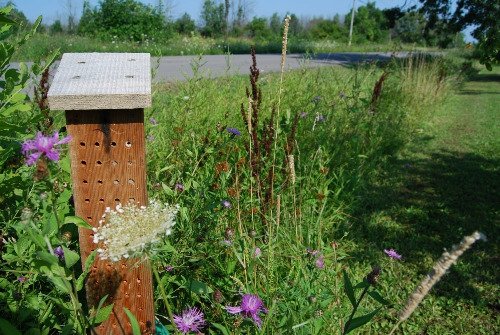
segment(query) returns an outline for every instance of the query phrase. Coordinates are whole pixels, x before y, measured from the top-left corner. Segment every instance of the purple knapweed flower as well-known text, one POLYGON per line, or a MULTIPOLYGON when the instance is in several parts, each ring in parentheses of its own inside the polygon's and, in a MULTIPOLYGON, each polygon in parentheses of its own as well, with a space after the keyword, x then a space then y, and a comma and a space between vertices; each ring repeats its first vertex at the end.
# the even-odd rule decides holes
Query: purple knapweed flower
POLYGON ((155 139, 154 135, 149 135, 148 134, 147 139, 149 142, 153 142, 155 139))
POLYGON ((229 133, 234 136, 239 136, 241 135, 240 131, 236 128, 227 127, 226 130, 229 133))
POLYGON ((307 248, 306 250, 307 254, 314 256, 317 256, 315 255, 319 254, 319 252, 320 251, 316 250, 310 248, 307 248))
POLYGON ((223 245, 228 247, 232 245, 232 241, 228 239, 224 239, 222 242, 223 245))
POLYGON ((259 296, 254 294, 244 294, 242 297, 242 301, 240 306, 236 306, 232 307, 230 306, 226 306, 226 311, 231 314, 242 314, 243 316, 252 318, 256 325, 260 328, 262 323, 262 321, 259 316, 260 312, 266 313, 268 312, 259 296))
POLYGON ((323 269, 325 265, 324 262, 324 257, 325 256, 321 255, 316 259, 315 264, 315 266, 319 269, 323 269))
POLYGON ((174 267, 172 265, 168 265, 164 267, 165 271, 169 272, 173 271, 174 267))
POLYGON ((157 120, 153 117, 152 116, 149 120, 151 125, 156 126, 158 124, 157 120))
POLYGON ((191 332, 197 333, 201 331, 201 330, 205 324, 204 315, 202 311, 197 308, 190 308, 183 311, 181 315, 173 315, 174 322, 177 328, 184 334, 191 332))
POLYGON ((253 256, 254 258, 258 258, 262 255, 262 251, 261 250, 259 247, 257 247, 254 249, 253 256))
POLYGON ((232 207, 231 203, 227 200, 223 200, 222 202, 221 200, 221 204, 224 208, 228 209, 232 207))
POLYGON ((59 141, 59 133, 55 132, 52 136, 45 136, 40 132, 38 132, 35 138, 31 140, 27 140, 22 143, 22 154, 27 157, 26 164, 29 166, 35 164, 38 159, 43 155, 44 155, 49 159, 53 161, 59 161, 59 153, 54 147, 57 145, 66 144, 71 140, 71 136, 64 137, 59 141))
POLYGON ((28 279, 24 276, 19 276, 17 279, 18 282, 23 283, 28 279))
POLYGON ((389 257, 393 259, 401 260, 402 259, 402 255, 398 254, 394 249, 384 249, 384 253, 389 257))
POLYGON ((183 192, 184 190, 184 185, 181 183, 176 183, 175 186, 175 190, 179 192, 183 192))
POLYGON ((303 111, 303 112, 300 113, 300 117, 303 118, 307 117, 308 113, 303 111))
POLYGON ((63 261, 64 259, 64 251, 62 247, 60 246, 59 246, 54 249, 54 255, 58 257, 60 261, 63 261))

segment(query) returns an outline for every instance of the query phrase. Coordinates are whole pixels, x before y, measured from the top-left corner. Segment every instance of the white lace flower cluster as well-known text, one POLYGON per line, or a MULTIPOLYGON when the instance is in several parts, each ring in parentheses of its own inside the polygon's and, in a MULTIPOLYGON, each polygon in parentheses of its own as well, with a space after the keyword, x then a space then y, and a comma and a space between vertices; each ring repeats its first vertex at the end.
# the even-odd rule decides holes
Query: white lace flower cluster
POLYGON ((174 205, 162 204, 154 200, 151 200, 148 207, 144 206, 139 207, 133 204, 128 204, 125 206, 118 204, 115 210, 107 207, 99 223, 99 227, 93 228, 94 234, 93 242, 97 244, 102 242, 101 247, 96 250, 101 260, 108 259, 114 262, 118 261, 123 258, 137 257, 141 255, 155 244, 160 242, 162 236, 171 234, 171 230, 175 223, 175 218, 179 209, 179 205, 174 205))

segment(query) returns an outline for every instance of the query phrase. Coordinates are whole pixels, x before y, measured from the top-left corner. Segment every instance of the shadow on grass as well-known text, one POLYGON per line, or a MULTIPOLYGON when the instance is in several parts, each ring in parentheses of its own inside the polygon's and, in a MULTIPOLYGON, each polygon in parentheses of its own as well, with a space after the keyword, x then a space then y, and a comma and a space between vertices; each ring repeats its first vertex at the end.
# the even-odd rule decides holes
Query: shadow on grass
MULTIPOLYGON (((495 293, 487 290, 500 282, 500 273, 497 268, 499 259, 499 212, 500 160, 488 158, 474 154, 449 151, 440 151, 432 153, 424 158, 416 158, 395 162, 389 179, 382 185, 373 185, 368 193, 360 216, 362 220, 352 231, 353 237, 361 243, 374 246, 371 250, 381 250, 385 248, 393 248, 403 254, 405 262, 416 270, 419 277, 429 271, 434 261, 438 259, 445 248, 449 248, 460 241, 464 235, 468 235, 477 230, 484 233, 488 238, 488 243, 478 242, 451 270, 445 279, 434 288, 434 294, 458 300, 465 299, 478 304, 499 305, 495 293)), ((352 256, 368 259, 374 263, 380 260, 380 253, 367 254, 364 249, 360 254, 352 256)))

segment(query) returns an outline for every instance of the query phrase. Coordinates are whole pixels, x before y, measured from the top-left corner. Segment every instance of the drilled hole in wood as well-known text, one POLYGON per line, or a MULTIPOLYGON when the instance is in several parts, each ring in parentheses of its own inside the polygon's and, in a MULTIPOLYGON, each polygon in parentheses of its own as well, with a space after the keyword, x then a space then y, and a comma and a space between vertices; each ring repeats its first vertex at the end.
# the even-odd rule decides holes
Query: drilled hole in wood
POLYGON ((79 143, 81 147, 85 147, 86 145, 86 143, 82 141, 82 142, 79 143))
POLYGON ((113 160, 112 162, 111 160, 111 165, 114 166, 118 165, 118 162, 113 160))
POLYGON ((129 166, 133 164, 132 161, 129 160, 127 163, 129 166))
POLYGON ((87 219, 90 223, 91 222, 93 221, 92 217, 88 216, 87 219))
POLYGON ((97 266, 95 265, 91 268, 93 268, 93 270, 97 270, 97 266))
POLYGON ((72 79, 79 79, 82 77, 78 75, 75 76, 73 76, 72 79))
POLYGON ((86 164, 86 161, 82 160, 81 163, 82 166, 86 166, 87 162, 86 164))
POLYGON ((137 294, 136 296, 137 298, 141 298, 143 296, 141 294, 137 294))
POLYGON ((95 142, 94 144, 97 148, 98 146, 99 148, 100 144, 99 142, 95 142))
POLYGON ((120 199, 118 198, 113 199, 116 201, 114 202, 120 203, 120 199))
POLYGON ((134 185, 135 183, 135 181, 133 179, 129 179, 128 182, 129 184, 134 185))
POLYGON ((119 180, 114 180, 113 183, 115 185, 119 185, 120 181, 119 183, 119 180))
POLYGON ((141 283, 141 279, 139 278, 137 278, 137 283, 140 284, 141 283))
POLYGON ((83 184, 88 184, 88 181, 87 180, 83 180, 83 184))
POLYGON ((104 203, 104 199, 102 198, 100 198, 99 201, 100 203, 104 203))
POLYGON ((116 142, 112 141, 114 142, 111 142, 111 146, 115 147, 117 145, 116 142))
POLYGON ((135 198, 129 198, 129 203, 135 203, 135 198))
POLYGON ((97 165, 102 165, 102 161, 99 160, 97 161, 96 162, 97 165))
POLYGON ((102 185, 103 183, 103 181, 102 180, 98 180, 97 183, 102 185))
POLYGON ((85 203, 90 203, 90 199, 86 198, 88 199, 85 199, 85 203))
POLYGON ((128 140, 125 144, 125 147, 130 148, 132 147, 132 143, 129 141, 128 140))

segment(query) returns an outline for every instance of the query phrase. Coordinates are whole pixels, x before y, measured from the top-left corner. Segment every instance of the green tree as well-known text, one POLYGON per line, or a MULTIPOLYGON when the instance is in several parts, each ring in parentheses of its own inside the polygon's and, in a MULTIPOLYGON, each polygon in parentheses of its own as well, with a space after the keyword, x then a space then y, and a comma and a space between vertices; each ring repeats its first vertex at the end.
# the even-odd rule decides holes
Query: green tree
POLYGON ((442 22, 440 27, 445 30, 453 39, 456 34, 468 26, 474 27, 472 35, 477 41, 477 56, 482 64, 491 70, 492 64, 496 64, 500 63, 500 25, 499 21, 500 13, 500 2, 497 0, 457 0, 454 7, 452 0, 419 0, 422 4, 421 11, 427 16, 428 21, 426 29, 431 30, 436 27, 436 23, 442 22))
POLYGON ((332 20, 321 19, 317 19, 309 23, 311 27, 309 30, 310 34, 313 39, 331 39, 339 41, 345 41, 347 36, 347 31, 344 27, 340 22, 340 19, 337 17, 332 20))
POLYGON ((424 17, 421 13, 413 11, 414 12, 407 12, 404 16, 397 20, 394 28, 396 35, 402 42, 409 43, 422 43, 424 40, 424 33, 426 22, 424 17))
POLYGON ((269 20, 269 27, 273 35, 277 36, 281 35, 282 25, 282 20, 278 14, 279 13, 273 13, 269 20))
POLYGON ((269 27, 268 26, 268 22, 266 18, 264 17, 254 17, 252 21, 247 24, 246 28, 249 33, 250 37, 267 40, 271 37, 271 31, 269 27))
POLYGON ((171 33, 167 26, 163 15, 158 9, 151 6, 147 6, 140 2, 135 0, 101 0, 98 7, 92 9, 88 1, 84 2, 83 12, 79 27, 79 32, 83 34, 92 35, 98 35, 102 37, 111 37, 115 36, 119 38, 138 41, 155 37, 168 37, 171 33))
POLYGON ((202 9, 201 14, 201 19, 203 23, 203 26, 201 31, 203 35, 213 37, 222 35, 226 31, 225 10, 224 4, 220 3, 220 5, 213 0, 204 0, 202 9))
MULTIPOLYGON (((354 33, 358 40, 372 42, 381 42, 387 35, 387 31, 384 30, 387 25, 385 16, 383 12, 375 6, 375 2, 369 2, 364 6, 359 7, 357 12, 354 16, 354 33)), ((351 14, 349 13, 346 17, 346 22, 351 21, 351 14)))
POLYGON ((196 26, 194 21, 190 16, 188 13, 184 13, 182 16, 175 21, 175 29, 178 33, 187 35, 192 33, 192 32, 196 31, 196 26))
POLYGON ((62 24, 60 20, 56 20, 50 27, 50 33, 53 34, 58 34, 63 33, 64 30, 62 24))

